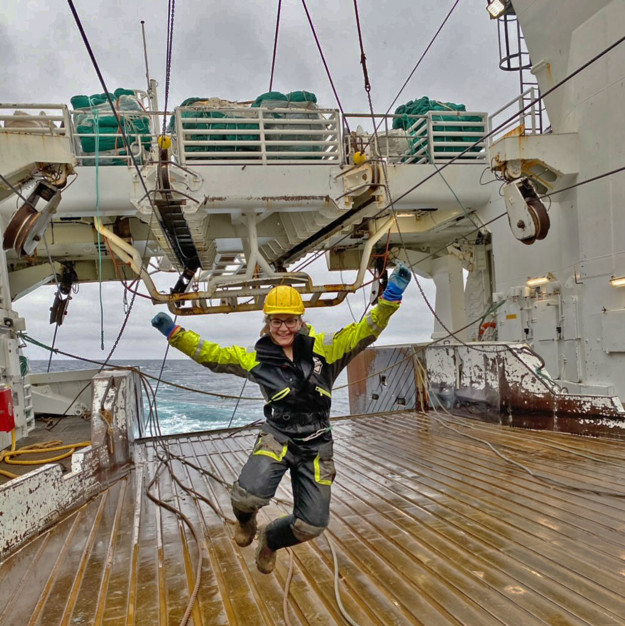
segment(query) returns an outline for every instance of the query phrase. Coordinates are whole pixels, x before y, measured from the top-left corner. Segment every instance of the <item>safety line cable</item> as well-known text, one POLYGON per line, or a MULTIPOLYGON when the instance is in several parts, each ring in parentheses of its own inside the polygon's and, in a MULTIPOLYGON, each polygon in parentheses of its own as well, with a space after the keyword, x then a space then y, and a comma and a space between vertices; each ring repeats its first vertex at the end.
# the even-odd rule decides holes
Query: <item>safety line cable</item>
POLYGON ((364 83, 364 89, 368 94, 371 90, 371 85, 369 80, 367 67, 366 62, 366 57, 363 42, 360 20, 357 1, 358 0, 354 0, 354 7, 359 43, 361 56, 360 58, 360 62, 362 66, 364 83))
MULTIPOLYGON (((552 477, 533 470, 521 463, 505 455, 487 440, 462 432, 446 423, 444 419, 440 417, 433 417, 434 420, 444 427, 464 437, 478 442, 488 447, 499 457, 506 462, 516 466, 537 480, 542 482, 568 490, 595 495, 612 497, 625 498, 625 492, 622 492, 584 487, 556 479, 552 477)), ((434 413, 440 415, 435 408, 434 413)))
MULTIPOLYGON (((451 8, 437 30, 415 65, 386 111, 382 119, 377 125, 374 123, 374 134, 378 130, 383 121, 397 101, 403 91, 433 45, 441 31, 453 13, 460 0, 455 0, 455 1, 451 8)), ((365 147, 369 145, 368 142, 365 147)))
POLYGON ((162 128, 162 135, 166 135, 167 125, 167 116, 171 74, 171 64, 173 48, 174 14, 175 16, 175 0, 168 0, 168 15, 166 40, 167 38, 166 51, 165 86, 164 109, 162 128))
MULTIPOLYGON (((555 484, 573 490, 592 493, 599 495, 606 495, 620 497, 625 497, 625 492, 588 490, 587 488, 579 488, 575 485, 553 479, 532 471, 522 464, 508 457, 502 453, 490 442, 480 437, 471 436, 450 427, 447 422, 451 420, 456 425, 475 430, 476 426, 466 423, 464 419, 450 412, 445 406, 437 394, 433 392, 431 386, 426 381, 426 386, 429 398, 436 401, 447 416, 441 416, 434 404, 431 405, 434 413, 438 416, 435 420, 445 427, 455 431, 462 436, 475 440, 488 446, 505 461, 516 465, 534 477, 540 480, 546 479, 555 484)), ((611 455, 604 455, 610 458, 602 459, 576 451, 566 446, 562 446, 541 442, 541 445, 553 448, 600 463, 622 466, 622 458, 611 455)), ((421 363, 417 361, 417 365, 421 370, 422 380, 427 381, 427 373, 421 363)), ((518 448, 505 444, 498 446, 519 451, 518 448)))
POLYGON ((313 35, 325 69, 338 106, 341 112, 343 120, 348 132, 351 132, 348 121, 345 116, 345 114, 327 63, 311 17, 306 4, 306 0, 302 0, 302 4, 304 9, 313 35))
MULTIPOLYGON (((122 137, 122 141, 127 154, 130 158, 137 173, 139 181, 147 198, 152 210, 148 227, 150 227, 152 219, 156 212, 156 208, 148 189, 142 173, 136 158, 130 147, 130 143, 128 139, 120 116, 113 102, 96 59, 79 16, 74 5, 73 0, 68 0, 69 6, 86 48, 103 90, 112 112, 118 124, 118 129, 122 137)), ((163 229, 173 249, 178 251, 180 258, 186 258, 176 239, 169 237, 167 229, 163 229)))
MULTIPOLYGON (((99 113, 97 109, 91 108, 94 116, 95 136, 95 180, 96 202, 96 219, 101 220, 100 203, 100 181, 99 181, 100 167, 99 159, 100 149, 99 113)), ((101 241, 102 237, 99 229, 96 229, 97 233, 98 261, 98 276, 99 298, 100 320, 100 349, 104 351, 104 311, 102 293, 102 248, 101 241)))
POLYGON ((271 71, 269 85, 269 92, 272 92, 273 86, 274 72, 277 52, 278 38, 279 31, 280 21, 281 8, 282 0, 278 0, 278 4, 276 22, 274 42, 273 53, 272 58, 271 71))
MULTIPOLYGON (((613 49, 625 41, 625 36, 619 39, 565 77, 548 90, 535 99, 530 102, 476 141, 470 144, 463 150, 449 160, 442 164, 440 168, 419 181, 400 195, 396 197, 394 201, 397 202, 423 185, 432 178, 440 174, 440 172, 454 163, 465 154, 493 135, 520 116, 526 111, 541 101, 546 97, 561 87, 578 74, 601 58, 613 49)), ((388 204, 372 215, 363 219, 362 225, 376 219, 389 209, 390 205, 388 204)), ((333 243, 333 247, 351 236, 349 232, 333 243)), ((312 257, 313 261, 325 253, 324 249, 312 257)), ((504 213, 494 219, 498 219, 507 214, 504 213)), ((486 222, 483 226, 487 225, 490 222, 486 222)), ((307 263, 312 262, 308 259, 307 263)))

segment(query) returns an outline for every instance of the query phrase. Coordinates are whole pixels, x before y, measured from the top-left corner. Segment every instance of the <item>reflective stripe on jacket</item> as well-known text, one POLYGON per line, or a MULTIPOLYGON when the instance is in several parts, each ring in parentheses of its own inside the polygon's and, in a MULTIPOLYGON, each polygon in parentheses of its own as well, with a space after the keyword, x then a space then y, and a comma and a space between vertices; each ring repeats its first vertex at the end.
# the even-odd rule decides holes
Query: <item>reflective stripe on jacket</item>
POLYGON ((334 334, 316 333, 311 325, 304 325, 295 338, 293 346, 293 361, 289 360, 280 346, 274 343, 268 335, 261 338, 251 352, 240 346, 223 347, 216 343, 204 340, 196 332, 180 329, 169 338, 170 344, 192 358, 198 363, 218 373, 229 373, 248 378, 259 385, 266 401, 265 412, 269 423, 279 430, 291 436, 306 436, 329 424, 332 386, 341 370, 359 353, 375 341, 399 306, 400 302, 390 302, 380 299, 378 304, 358 323, 352 323, 334 334))

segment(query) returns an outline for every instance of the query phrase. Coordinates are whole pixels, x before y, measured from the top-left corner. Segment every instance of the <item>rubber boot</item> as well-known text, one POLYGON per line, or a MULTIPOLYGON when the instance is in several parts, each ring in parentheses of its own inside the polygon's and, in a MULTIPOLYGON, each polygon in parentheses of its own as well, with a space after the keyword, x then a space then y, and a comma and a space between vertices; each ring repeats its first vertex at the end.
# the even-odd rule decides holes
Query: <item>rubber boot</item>
POLYGON ((256 560, 257 568, 261 573, 268 574, 274 571, 276 560, 276 552, 267 546, 267 527, 265 526, 260 529, 258 537, 258 546, 256 552, 256 560))
POLYGON ((256 514, 255 512, 249 519, 243 522, 239 520, 236 524, 234 538, 236 543, 241 547, 249 546, 252 542, 256 534, 257 529, 256 514))

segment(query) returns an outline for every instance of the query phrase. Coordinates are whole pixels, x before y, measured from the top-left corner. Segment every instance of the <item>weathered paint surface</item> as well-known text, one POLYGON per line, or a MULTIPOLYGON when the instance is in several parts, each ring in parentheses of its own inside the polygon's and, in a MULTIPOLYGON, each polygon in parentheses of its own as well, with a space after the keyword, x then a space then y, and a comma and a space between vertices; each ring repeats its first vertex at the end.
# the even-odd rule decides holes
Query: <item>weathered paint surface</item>
POLYGON ((142 404, 140 400, 140 387, 135 384, 135 374, 125 371, 99 373, 93 380, 94 386, 91 429, 92 445, 75 452, 72 458, 71 472, 64 475, 61 466, 57 464, 49 464, 10 481, 0 487, 0 559, 21 544, 100 491, 110 482, 129 471, 134 428, 138 422, 142 404), (102 410, 106 413, 106 420, 98 417, 102 410))
POLYGON ((544 428, 574 433, 615 435, 618 430, 625 434, 625 413, 618 397, 586 394, 571 394, 552 380, 541 359, 524 344, 508 344, 493 342, 481 342, 477 344, 436 344, 428 347, 412 346, 371 348, 359 355, 348 367, 351 413, 363 414, 417 407, 423 410, 428 406, 438 410, 441 406, 485 419, 528 427, 544 428), (427 381, 424 372, 427 361, 427 381))
POLYGON ((446 408, 465 409, 471 412, 482 408, 484 416, 506 415, 524 419, 533 416, 549 416, 554 419, 577 420, 581 424, 580 418, 600 420, 611 417, 625 429, 625 413, 618 397, 577 394, 571 394, 564 388, 560 388, 551 378, 540 358, 523 344, 484 343, 477 345, 447 344, 427 347, 426 356, 430 391, 446 408))

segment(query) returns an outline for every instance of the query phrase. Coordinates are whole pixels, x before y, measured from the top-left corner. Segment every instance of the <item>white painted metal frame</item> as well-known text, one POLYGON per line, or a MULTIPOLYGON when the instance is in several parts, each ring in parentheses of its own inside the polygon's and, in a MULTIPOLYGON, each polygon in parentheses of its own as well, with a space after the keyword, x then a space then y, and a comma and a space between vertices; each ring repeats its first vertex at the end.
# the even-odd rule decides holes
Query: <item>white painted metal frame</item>
POLYGON ((510 117, 515 113, 522 111, 528 102, 534 102, 534 104, 525 111, 506 124, 493 135, 489 137, 488 142, 489 147, 504 135, 515 129, 520 129, 519 135, 531 135, 540 134, 540 118, 541 112, 540 101, 535 102, 539 95, 538 89, 534 87, 530 87, 517 97, 507 103, 492 113, 489 117, 489 130, 495 128, 505 120, 510 117))
POLYGON ((0 132, 9 133, 20 133, 62 136, 68 135, 71 128, 69 108, 65 105, 45 103, 41 104, 11 103, 0 103, 0 132), (12 111, 12 114, 2 113, 4 111, 12 111), (28 111, 37 111, 37 113, 28 113, 28 111))
POLYGON ((228 164, 235 160, 239 163, 268 165, 273 162, 277 164, 336 164, 342 161, 339 112, 335 110, 298 108, 200 109, 189 107, 178 107, 176 111, 176 152, 181 163, 199 165, 204 161, 228 164), (220 114, 226 117, 207 118, 201 115, 207 112, 220 114), (240 126, 253 126, 246 129, 240 126), (197 124, 199 128, 189 127, 197 124))

